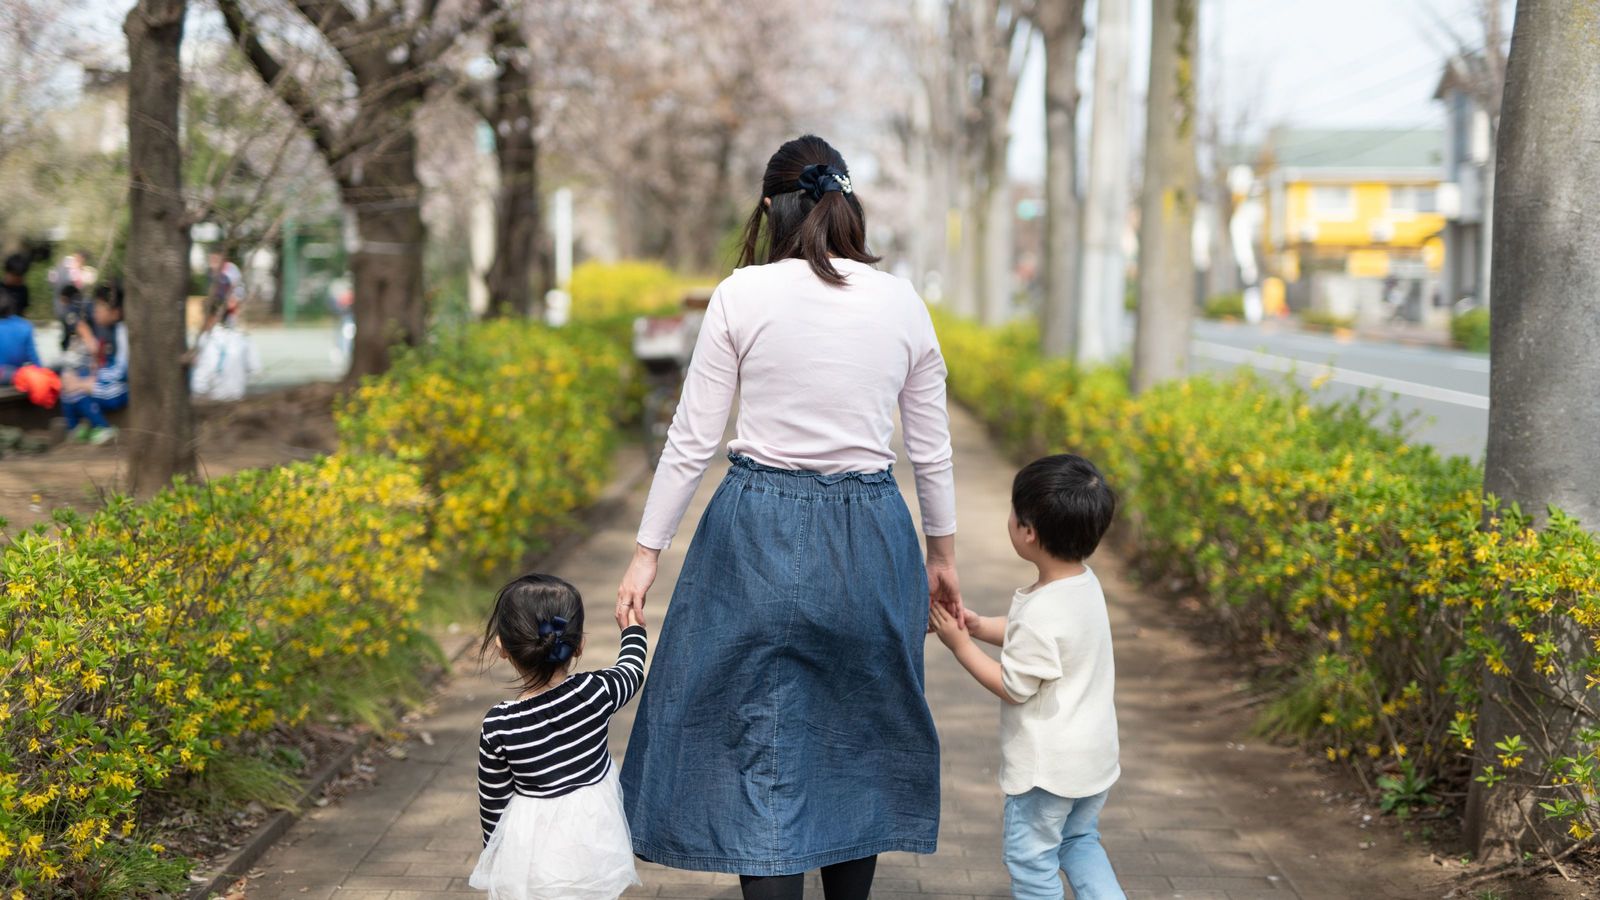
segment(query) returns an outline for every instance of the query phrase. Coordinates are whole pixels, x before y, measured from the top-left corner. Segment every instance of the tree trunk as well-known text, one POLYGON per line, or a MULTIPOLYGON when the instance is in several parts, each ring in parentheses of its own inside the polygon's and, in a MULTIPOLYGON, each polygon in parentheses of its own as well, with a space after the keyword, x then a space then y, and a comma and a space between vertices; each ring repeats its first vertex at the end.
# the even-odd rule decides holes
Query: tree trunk
POLYGON ((1194 146, 1195 104, 1194 66, 1197 54, 1197 0, 1153 0, 1152 34, 1143 189, 1141 204, 1137 328, 1132 382, 1135 392, 1186 374, 1195 282, 1191 240, 1197 180, 1194 146))
POLYGON ((1083 0, 1055 0, 1041 4, 1038 23, 1045 44, 1045 124, 1047 148, 1045 175, 1046 217, 1044 223, 1043 293, 1041 312, 1042 351, 1049 356, 1070 356, 1076 354, 1078 317, 1078 272, 1081 247, 1080 210, 1077 192, 1076 120, 1078 103, 1077 66, 1083 35, 1083 0))
POLYGON ((977 274, 980 291, 981 321, 990 326, 1002 325, 1011 318, 1013 280, 1012 205, 1006 155, 1008 131, 1003 121, 990 132, 985 158, 984 190, 982 195, 981 260, 977 274))
POLYGON ((968 165, 956 164, 951 167, 955 183, 953 193, 952 222, 947 222, 946 237, 949 269, 945 283, 947 293, 951 296, 951 308, 960 317, 975 319, 979 317, 981 288, 977 274, 980 270, 984 218, 979 211, 986 208, 974 174, 968 165))
POLYGON ((419 346, 426 338, 427 312, 423 289, 423 258, 427 235, 421 216, 422 189, 416 166, 416 142, 409 123, 414 97, 393 91, 383 97, 374 97, 358 115, 356 133, 366 136, 367 153, 337 171, 343 202, 356 213, 357 243, 351 258, 356 332, 346 381, 352 384, 366 376, 380 374, 390 367, 394 346, 419 346))
POLYGON ((189 227, 182 193, 179 118, 181 90, 180 54, 187 0, 141 0, 129 13, 124 26, 129 52, 129 108, 130 224, 126 257, 126 326, 128 334, 130 403, 126 441, 129 490, 136 495, 148 495, 165 486, 176 475, 192 474, 195 468, 193 414, 186 369, 181 360, 186 350, 185 299, 188 292, 189 227))
POLYGON ((355 108, 347 128, 321 107, 314 94, 259 41, 258 27, 237 0, 216 0, 229 31, 260 78, 279 95, 300 122, 333 173, 347 211, 354 215, 358 233, 350 264, 354 283, 353 312, 357 328, 347 383, 388 369, 391 344, 417 345, 425 339, 427 312, 422 282, 426 235, 421 216, 421 183, 418 176, 416 138, 410 129, 416 108, 426 96, 430 71, 450 44, 423 40, 418 36, 431 28, 427 15, 405 22, 403 14, 358 17, 341 3, 296 4, 345 62, 353 94, 332 104, 355 108))
POLYGON ((354 298, 353 310, 356 329, 347 381, 352 384, 367 376, 386 372, 392 363, 392 347, 419 345, 425 339, 426 327, 421 291, 423 273, 422 254, 425 230, 417 207, 385 209, 357 206, 358 249, 351 257, 354 298))
POLYGON ((496 211, 495 255, 488 274, 489 304, 487 314, 491 317, 514 313, 523 317, 542 313, 543 296, 542 275, 537 265, 542 221, 538 174, 538 152, 532 76, 528 68, 527 49, 517 25, 506 16, 495 27, 496 49, 505 55, 496 81, 492 119, 499 177, 496 211))
POLYGON ((1121 352, 1124 315, 1125 264, 1122 240, 1127 219, 1130 169, 1127 125, 1129 57, 1131 45, 1130 0, 1100 0, 1094 35, 1094 92, 1087 186, 1084 204, 1084 254, 1082 263, 1077 356, 1081 363, 1107 362, 1121 352))
MULTIPOLYGON (((1572 3, 1524 0, 1517 6, 1498 137, 1494 204, 1490 411, 1484 489, 1541 520, 1549 506, 1559 507, 1592 529, 1600 520, 1600 478, 1592 462, 1600 439, 1600 358, 1593 352, 1600 335, 1592 304, 1600 292, 1600 259, 1594 252, 1593 235, 1600 218, 1600 74, 1595 47, 1600 45, 1600 1, 1585 0, 1586 15, 1575 16, 1572 3)), ((1483 860, 1503 859, 1536 846, 1528 822, 1543 828, 1534 788, 1551 759, 1586 752, 1575 745, 1573 726, 1583 724, 1562 700, 1584 696, 1580 667, 1570 666, 1565 681, 1537 674, 1532 648, 1512 633, 1499 636, 1508 649, 1508 676, 1485 679, 1477 727, 1475 776, 1496 762, 1494 742, 1517 733, 1531 746, 1522 765, 1496 788, 1471 783, 1466 814, 1467 839, 1483 860)), ((1553 617, 1555 642, 1574 663, 1589 656, 1580 632, 1566 617, 1553 617)))

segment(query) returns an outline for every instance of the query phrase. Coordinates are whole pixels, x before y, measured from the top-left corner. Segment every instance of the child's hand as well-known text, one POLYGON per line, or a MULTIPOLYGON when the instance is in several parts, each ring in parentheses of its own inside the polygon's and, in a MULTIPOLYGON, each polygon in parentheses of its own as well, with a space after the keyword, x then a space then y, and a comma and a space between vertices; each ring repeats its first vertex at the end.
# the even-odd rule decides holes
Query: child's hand
POLYGON ((626 618, 623 624, 623 628, 634 626, 644 627, 645 623, 642 610, 635 607, 629 606, 626 612, 626 618))
POLYGON ((964 642, 971 641, 963 621, 955 616, 940 603, 930 603, 930 626, 948 648, 954 649, 964 642))
POLYGON ((981 624, 982 617, 970 608, 963 607, 962 614, 962 621, 964 629, 970 633, 974 632, 981 624))

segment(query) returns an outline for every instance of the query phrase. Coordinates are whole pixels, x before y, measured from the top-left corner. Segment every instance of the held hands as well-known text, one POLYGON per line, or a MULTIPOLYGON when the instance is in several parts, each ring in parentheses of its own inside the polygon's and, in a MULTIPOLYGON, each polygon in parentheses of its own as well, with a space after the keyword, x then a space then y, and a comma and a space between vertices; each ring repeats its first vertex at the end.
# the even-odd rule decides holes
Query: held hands
POLYGON ((653 584, 657 573, 659 551, 639 544, 618 588, 618 597, 615 615, 619 628, 625 628, 630 624, 644 625, 643 610, 647 593, 653 584))
POLYGON ((932 602, 930 606, 930 628, 948 648, 954 650, 964 643, 969 643, 971 639, 964 616, 953 614, 938 602, 932 602))

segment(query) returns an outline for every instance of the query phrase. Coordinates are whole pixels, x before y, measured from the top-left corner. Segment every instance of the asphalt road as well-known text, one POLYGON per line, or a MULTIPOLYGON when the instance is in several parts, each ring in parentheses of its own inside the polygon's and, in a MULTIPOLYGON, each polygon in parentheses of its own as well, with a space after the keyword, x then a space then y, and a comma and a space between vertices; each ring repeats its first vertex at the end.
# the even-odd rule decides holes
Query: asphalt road
POLYGON ((1489 361, 1486 355, 1441 349, 1338 338, 1301 332, 1268 324, 1257 326, 1199 321, 1194 326, 1191 367, 1197 372, 1224 370, 1247 366, 1269 374, 1281 374, 1307 384, 1320 376, 1328 376, 1322 392, 1331 399, 1352 398, 1363 390, 1378 393, 1391 408, 1410 419, 1406 430, 1413 440, 1430 444, 1446 454, 1482 459, 1487 435, 1489 361))

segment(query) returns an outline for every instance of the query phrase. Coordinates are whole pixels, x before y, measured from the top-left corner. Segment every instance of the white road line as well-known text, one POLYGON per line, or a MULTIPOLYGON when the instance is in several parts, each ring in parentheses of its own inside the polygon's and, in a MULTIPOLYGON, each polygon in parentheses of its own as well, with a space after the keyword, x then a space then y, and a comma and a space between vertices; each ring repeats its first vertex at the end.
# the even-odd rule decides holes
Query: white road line
POLYGON ((1261 369, 1280 372, 1294 371, 1311 378, 1326 376, 1333 381, 1351 386, 1378 389, 1402 395, 1483 410, 1490 408, 1487 396, 1404 380, 1385 377, 1363 372, 1197 339, 1193 344, 1195 354, 1218 361, 1249 365, 1261 369))

